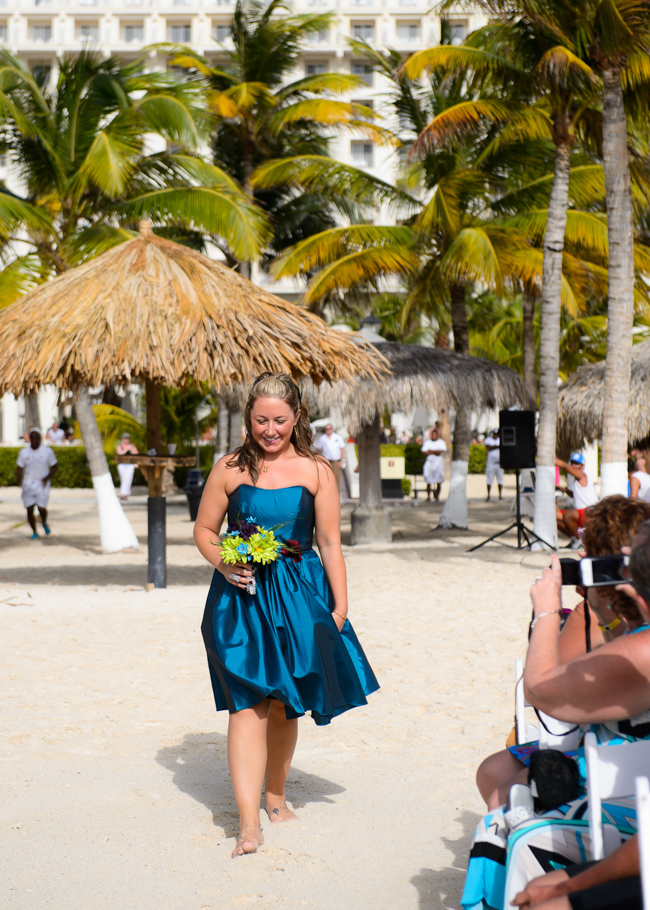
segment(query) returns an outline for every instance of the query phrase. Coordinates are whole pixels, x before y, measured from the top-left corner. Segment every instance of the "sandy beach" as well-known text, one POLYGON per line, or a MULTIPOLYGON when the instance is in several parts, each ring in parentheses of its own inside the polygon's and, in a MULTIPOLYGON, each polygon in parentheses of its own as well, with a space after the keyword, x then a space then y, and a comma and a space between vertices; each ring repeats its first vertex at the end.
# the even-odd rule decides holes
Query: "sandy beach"
POLYGON ((263 817, 266 845, 257 855, 230 860, 238 820, 226 763, 227 714, 215 712, 199 627, 211 572, 193 545, 185 497, 171 496, 168 507, 168 589, 146 593, 146 499, 142 490, 125 505, 141 544, 140 552, 101 554, 93 491, 54 490, 51 499, 51 538, 30 541, 18 488, 0 488, 0 673, 3 698, 0 904, 6 910, 224 910, 231 908, 338 910, 435 910, 459 907, 470 836, 483 807, 473 779, 479 760, 502 746, 512 725, 514 659, 525 655, 530 585, 549 556, 490 545, 469 556, 465 549, 510 522, 511 489, 503 503, 484 503, 484 479, 470 477, 470 532, 433 532, 442 506, 405 503, 393 507, 394 543, 353 548, 349 546, 350 505, 343 511, 344 552, 348 568, 351 619, 382 686, 367 706, 347 713, 322 729, 305 717, 287 793, 301 821, 274 827, 263 817))

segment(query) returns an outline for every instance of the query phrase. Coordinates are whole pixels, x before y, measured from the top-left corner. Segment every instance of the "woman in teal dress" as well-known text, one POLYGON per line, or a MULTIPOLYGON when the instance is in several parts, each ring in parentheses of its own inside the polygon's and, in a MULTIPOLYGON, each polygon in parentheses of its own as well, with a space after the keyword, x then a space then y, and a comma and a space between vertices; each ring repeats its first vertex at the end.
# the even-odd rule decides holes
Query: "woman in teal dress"
POLYGON ((268 819, 274 824, 295 819, 285 802, 285 784, 298 737, 298 718, 308 712, 320 726, 344 711, 366 703, 366 697, 379 686, 348 618, 346 571, 340 543, 340 497, 330 464, 312 451, 312 430, 297 387, 289 375, 264 373, 252 385, 244 414, 246 437, 242 446, 216 463, 205 486, 193 536, 201 553, 215 568, 202 626, 216 708, 229 711, 228 762, 240 816, 240 833, 232 856, 254 853, 263 842, 259 813, 263 786, 268 819), (289 553, 266 565, 225 565, 217 543, 226 513, 230 524, 252 521, 268 529, 273 528, 278 539, 291 544, 289 553), (321 559, 311 547, 314 536, 321 559), (256 593, 248 593, 254 578, 256 593))

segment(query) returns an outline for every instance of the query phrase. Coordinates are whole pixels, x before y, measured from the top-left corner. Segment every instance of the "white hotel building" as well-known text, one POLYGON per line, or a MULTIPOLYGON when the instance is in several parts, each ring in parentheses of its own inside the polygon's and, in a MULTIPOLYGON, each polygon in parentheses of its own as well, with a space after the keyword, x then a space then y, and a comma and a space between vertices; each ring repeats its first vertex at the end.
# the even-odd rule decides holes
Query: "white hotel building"
MULTIPOLYGON (((219 57, 219 43, 229 47, 229 23, 234 7, 232 0, 0 0, 0 41, 22 57, 34 72, 46 70, 55 76, 58 58, 90 46, 107 55, 116 54, 126 60, 138 60, 148 45, 166 41, 190 45, 203 55, 219 57)), ((333 25, 307 41, 293 77, 328 71, 351 73, 362 77, 366 87, 354 91, 350 97, 374 108, 381 114, 382 94, 388 87, 383 77, 373 72, 370 65, 352 52, 347 39, 360 38, 377 46, 394 48, 405 55, 440 42, 441 18, 430 11, 431 3, 426 0, 296 0, 291 7, 295 13, 334 11, 333 25)), ((396 165, 396 153, 393 149, 377 146, 360 137, 338 136, 331 143, 331 155, 389 180, 396 165)), ((24 404, 5 397, 0 404, 0 442, 16 443, 24 430, 24 404)), ((485 16, 466 12, 448 13, 446 25, 451 41, 460 43, 468 32, 486 23, 485 16)), ((55 413, 55 395, 40 394, 41 422, 49 426, 55 413)), ((272 291, 290 299, 299 296, 297 286, 288 282, 274 285, 272 291)), ((149 51, 149 66, 162 68, 166 62, 149 51)), ((0 179, 12 184, 11 176, 0 161, 0 179)), ((261 284, 269 284, 268 276, 258 271, 252 276, 261 284)))

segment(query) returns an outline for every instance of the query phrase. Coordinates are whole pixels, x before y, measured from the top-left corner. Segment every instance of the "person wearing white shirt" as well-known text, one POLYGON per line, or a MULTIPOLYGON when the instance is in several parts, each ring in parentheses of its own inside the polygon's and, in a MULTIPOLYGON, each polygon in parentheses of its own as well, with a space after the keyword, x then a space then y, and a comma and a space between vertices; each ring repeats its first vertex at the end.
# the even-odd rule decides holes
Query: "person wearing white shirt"
POLYGON ((637 470, 629 475, 630 489, 630 493, 629 498, 637 498, 642 501, 650 503, 650 476, 645 470, 637 470))
POLYGON ((345 442, 341 436, 334 432, 331 424, 327 424, 324 433, 318 440, 315 445, 320 454, 329 461, 335 476, 337 487, 339 489, 341 466, 345 451, 345 442))
POLYGON ((22 486, 22 499, 27 512, 27 518, 32 531, 32 539, 38 539, 34 510, 37 506, 43 525, 46 536, 51 533, 47 520, 47 509, 50 492, 50 481, 57 469, 57 459, 51 448, 42 444, 42 433, 39 427, 32 427, 29 434, 30 445, 21 449, 17 461, 17 475, 18 481, 22 486))
POLYGON ((421 450, 427 457, 423 466, 423 475, 426 485, 427 493, 426 502, 430 501, 432 488, 433 486, 434 501, 439 501, 441 486, 445 479, 444 474, 443 452, 447 451, 446 443, 442 440, 438 427, 434 427, 429 434, 429 439, 422 445, 421 450))
POLYGON ((63 445, 65 441, 65 431, 59 427, 57 422, 55 420, 53 424, 46 434, 46 443, 50 445, 63 445))
POLYGON ((486 437, 484 444, 487 449, 486 474, 487 492, 486 502, 490 502, 491 488, 496 477, 500 501, 502 497, 504 472, 500 465, 500 449, 499 428, 492 430, 492 434, 486 437))

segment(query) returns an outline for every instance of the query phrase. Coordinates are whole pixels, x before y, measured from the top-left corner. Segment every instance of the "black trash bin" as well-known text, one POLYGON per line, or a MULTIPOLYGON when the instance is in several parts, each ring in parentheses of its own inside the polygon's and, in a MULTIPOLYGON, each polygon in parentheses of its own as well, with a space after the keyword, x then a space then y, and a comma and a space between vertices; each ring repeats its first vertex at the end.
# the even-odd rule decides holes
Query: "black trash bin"
POLYGON ((191 522, 196 520, 205 482, 203 474, 200 469, 191 469, 188 474, 188 479, 184 491, 187 497, 191 522))

